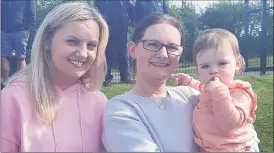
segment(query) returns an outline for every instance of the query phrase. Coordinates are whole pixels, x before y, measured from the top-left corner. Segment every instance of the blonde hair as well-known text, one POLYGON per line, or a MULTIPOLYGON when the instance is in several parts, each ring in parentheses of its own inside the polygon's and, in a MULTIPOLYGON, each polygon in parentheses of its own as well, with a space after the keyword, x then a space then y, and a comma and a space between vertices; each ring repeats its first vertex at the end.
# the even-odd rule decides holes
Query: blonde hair
MULTIPOLYGON (((54 120, 56 116, 58 107, 60 105, 59 96, 53 83, 51 77, 51 69, 52 65, 51 61, 50 46, 52 39, 56 31, 63 26, 68 23, 73 21, 88 20, 93 20, 97 22, 99 26, 100 35, 97 54, 95 59, 90 70, 80 78, 79 78, 81 82, 88 91, 94 91, 99 90, 102 86, 104 79, 104 74, 106 66, 105 53, 109 33, 107 24, 103 18, 97 10, 91 7, 88 3, 84 2, 68 2, 59 5, 49 12, 41 24, 36 34, 32 47, 32 54, 31 63, 26 71, 25 71, 27 75, 30 86, 31 94, 33 101, 35 114, 40 121, 47 124, 51 124, 54 120)), ((11 81, 18 77, 15 76, 11 81)))
POLYGON ((240 57, 240 70, 237 71, 240 72, 245 70, 245 63, 244 59, 241 55, 239 50, 239 46, 238 41, 235 35, 232 33, 224 29, 209 29, 202 32, 195 41, 194 43, 193 50, 193 59, 195 63, 196 64, 197 64, 196 57, 197 54, 203 50, 213 48, 219 50, 223 50, 222 48, 226 47, 224 46, 229 44, 234 54, 235 58, 240 57))

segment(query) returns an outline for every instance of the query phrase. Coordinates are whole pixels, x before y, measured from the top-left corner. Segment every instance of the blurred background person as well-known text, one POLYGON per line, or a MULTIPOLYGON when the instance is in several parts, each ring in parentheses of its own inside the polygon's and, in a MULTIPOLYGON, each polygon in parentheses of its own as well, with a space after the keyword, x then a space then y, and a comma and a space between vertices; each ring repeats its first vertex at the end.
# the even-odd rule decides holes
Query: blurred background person
POLYGON ((35 28, 36 14, 36 10, 35 6, 34 1, 30 0, 22 0, 18 1, 12 0, 2 0, 1 3, 1 48, 1 89, 5 87, 7 83, 10 72, 10 66, 15 67, 20 70, 26 67, 26 55, 28 40, 31 31, 35 28), (16 61, 10 64, 9 59, 15 55, 16 61))
POLYGON ((168 14, 168 10, 167 5, 165 0, 136 0, 135 7, 136 19, 136 23, 137 23, 143 18, 153 13, 161 13, 168 14))
POLYGON ((104 86, 108 86, 113 78, 113 75, 111 75, 111 69, 113 68, 115 60, 115 56, 117 56, 118 60, 118 65, 120 73, 120 79, 121 83, 131 83, 130 75, 129 62, 129 57, 127 49, 127 39, 128 29, 130 22, 134 22, 134 6, 131 2, 130 0, 117 0, 113 1, 107 0, 95 0, 95 5, 101 13, 105 18, 108 24, 110 32, 108 44, 106 49, 106 53, 107 67, 108 67, 107 72, 104 83, 104 86))

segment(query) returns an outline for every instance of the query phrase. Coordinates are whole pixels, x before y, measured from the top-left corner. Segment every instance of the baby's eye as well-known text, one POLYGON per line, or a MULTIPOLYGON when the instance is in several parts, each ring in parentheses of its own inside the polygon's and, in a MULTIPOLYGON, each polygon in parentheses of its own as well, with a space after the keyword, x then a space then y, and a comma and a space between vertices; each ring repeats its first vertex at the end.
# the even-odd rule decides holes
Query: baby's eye
POLYGON ((229 64, 226 62, 220 62, 219 65, 223 66, 224 65, 229 64))
POLYGON ((204 65, 200 67, 203 69, 205 69, 209 67, 208 65, 204 65))

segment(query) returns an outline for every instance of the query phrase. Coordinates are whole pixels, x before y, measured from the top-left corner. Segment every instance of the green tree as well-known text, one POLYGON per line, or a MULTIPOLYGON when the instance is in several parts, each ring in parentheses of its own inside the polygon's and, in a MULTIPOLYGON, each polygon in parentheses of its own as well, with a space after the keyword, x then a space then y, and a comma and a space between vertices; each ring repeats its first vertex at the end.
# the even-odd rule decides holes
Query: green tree
MULTIPOLYGON (((81 1, 81 0, 40 0, 36 0, 37 16, 37 27, 39 26, 44 19, 47 14, 55 7, 62 3, 64 3, 70 1, 81 1)), ((93 4, 93 0, 83 0, 82 1, 86 1, 91 4, 93 4)))
MULTIPOLYGON (((244 1, 220 1, 209 5, 201 15, 199 19, 203 29, 212 28, 221 28, 226 29, 235 34, 239 40, 240 44, 240 48, 242 53, 249 57, 254 56, 259 56, 261 49, 261 35, 260 37, 261 32, 262 18, 262 10, 261 1, 250 1, 249 4, 249 14, 248 12, 249 30, 248 37, 244 37, 244 1)), ((267 11, 266 22, 267 27, 266 28, 267 34, 269 38, 267 40, 267 44, 268 52, 273 52, 273 42, 268 40, 273 39, 273 10, 267 11)))
POLYGON ((36 0, 37 18, 36 22, 37 24, 37 29, 42 22, 47 14, 55 7, 64 2, 63 0, 36 0))
POLYGON ((225 1, 221 1, 221 2, 214 3, 209 5, 205 10, 200 17, 200 21, 203 29, 210 28, 221 28, 226 29, 232 32, 237 36, 241 36, 244 26, 243 28, 244 3, 240 1, 238 2, 225 1))
POLYGON ((173 5, 168 4, 169 10, 169 14, 179 20, 183 23, 184 39, 183 46, 184 44, 184 53, 182 57, 184 57, 181 59, 186 59, 190 61, 192 60, 192 53, 191 51, 195 40, 198 34, 199 30, 199 24, 198 19, 199 15, 196 11, 194 6, 188 3, 184 3, 184 1, 181 6, 182 7, 180 7, 173 5))

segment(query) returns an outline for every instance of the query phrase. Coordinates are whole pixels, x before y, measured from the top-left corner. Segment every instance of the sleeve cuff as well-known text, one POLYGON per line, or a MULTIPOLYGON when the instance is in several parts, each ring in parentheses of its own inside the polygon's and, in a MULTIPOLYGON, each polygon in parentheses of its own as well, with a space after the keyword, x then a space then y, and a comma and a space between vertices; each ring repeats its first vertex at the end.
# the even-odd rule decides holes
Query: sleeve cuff
POLYGON ((192 80, 192 79, 193 78, 188 75, 187 74, 183 82, 183 85, 187 86, 188 85, 189 85, 192 80))

